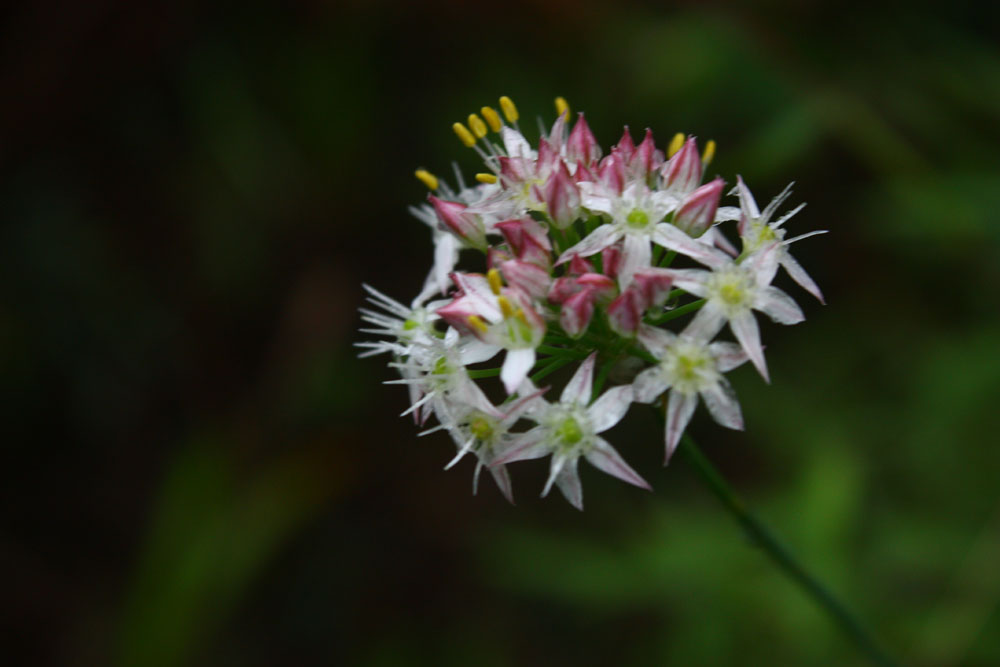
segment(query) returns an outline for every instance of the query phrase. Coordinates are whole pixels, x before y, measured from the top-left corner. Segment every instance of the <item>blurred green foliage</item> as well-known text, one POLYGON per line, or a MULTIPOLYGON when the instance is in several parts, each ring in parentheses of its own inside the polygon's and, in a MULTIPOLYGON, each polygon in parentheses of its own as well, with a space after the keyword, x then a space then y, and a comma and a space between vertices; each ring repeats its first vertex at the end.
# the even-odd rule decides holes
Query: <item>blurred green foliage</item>
POLYGON ((586 115, 604 146, 618 139, 621 123, 653 128, 662 143, 678 129, 720 142, 714 169, 732 182, 739 172, 764 201, 795 178, 795 200, 810 204, 792 223, 794 231, 832 230, 797 247, 797 255, 829 295, 826 308, 797 293, 809 320, 795 329, 765 328, 773 386, 743 368, 734 377, 748 426, 746 434, 725 433, 699 415, 692 428, 712 458, 798 556, 850 604, 901 661, 925 665, 1000 664, 1000 410, 1000 167, 1000 58, 991 8, 879 6, 861 13, 823 4, 772 2, 755 7, 529 2, 499 8, 451 3, 304 3, 224 9, 111 3, 67 7, 63 23, 40 4, 11 12, 2 149, 6 221, 0 232, 0 344, 7 453, 2 489, 11 664, 209 664, 510 665, 533 664, 864 664, 854 648, 745 538, 680 461, 662 471, 656 421, 639 415, 611 434, 657 491, 649 496, 584 470, 588 510, 579 515, 555 497, 539 502, 543 465, 514 466, 516 508, 506 507, 488 481, 477 498, 469 496, 470 465, 443 473, 452 448, 444 436, 418 440, 382 363, 353 359, 362 280, 406 300, 430 264, 427 231, 404 211, 424 195, 410 174, 417 165, 445 174, 454 158, 468 172, 475 163, 452 137, 449 123, 507 93, 527 116, 550 115, 557 93, 586 115))

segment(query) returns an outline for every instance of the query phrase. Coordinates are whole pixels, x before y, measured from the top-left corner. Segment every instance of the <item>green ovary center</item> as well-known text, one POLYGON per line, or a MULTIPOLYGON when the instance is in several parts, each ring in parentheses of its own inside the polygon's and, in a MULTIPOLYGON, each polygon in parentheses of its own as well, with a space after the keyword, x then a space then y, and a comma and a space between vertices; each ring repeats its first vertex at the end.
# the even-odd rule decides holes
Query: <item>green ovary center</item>
POLYGON ((404 320, 403 327, 403 331, 410 331, 417 328, 419 325, 415 320, 411 319, 404 320))
POLYGON ((575 445, 582 439, 584 434, 582 429, 576 419, 569 417, 564 420, 557 428, 557 435, 561 441, 569 445, 575 445))
POLYGON ((484 416, 480 416, 473 419, 469 424, 470 432, 478 439, 482 441, 488 441, 493 434, 494 428, 493 423, 484 416))
POLYGON ((702 358, 683 356, 677 357, 677 372, 680 377, 686 380, 695 380, 699 369, 703 368, 706 364, 706 360, 702 358))
POLYGON ((633 209, 626 217, 626 221, 629 226, 633 228, 640 229, 645 227, 650 223, 649 216, 645 211, 638 209, 633 209))
POLYGON ((719 287, 718 293, 721 300, 727 304, 732 305, 739 305, 744 300, 745 292, 740 285, 733 283, 726 283, 719 287))

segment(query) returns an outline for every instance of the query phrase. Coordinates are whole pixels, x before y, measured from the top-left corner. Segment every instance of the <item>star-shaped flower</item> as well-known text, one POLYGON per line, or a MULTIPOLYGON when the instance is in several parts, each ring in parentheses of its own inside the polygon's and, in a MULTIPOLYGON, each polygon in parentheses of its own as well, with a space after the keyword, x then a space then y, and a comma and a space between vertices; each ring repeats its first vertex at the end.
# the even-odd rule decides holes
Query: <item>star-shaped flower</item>
POLYGON ((641 372, 632 383, 636 402, 649 403, 666 391, 670 392, 667 405, 665 437, 665 464, 669 461, 694 411, 700 395, 716 422, 728 428, 742 430, 743 422, 741 412, 734 391, 722 374, 739 366, 747 360, 747 354, 736 344, 724 342, 709 343, 696 328, 693 332, 690 327, 679 335, 652 326, 641 326, 638 339, 659 360, 658 364, 641 372))
MULTIPOLYGON (((613 427, 624 417, 632 400, 632 386, 628 385, 611 388, 591 404, 593 376, 596 352, 582 363, 563 391, 559 403, 550 403, 539 397, 526 412, 525 416, 538 424, 520 437, 494 460, 494 465, 552 455, 549 478, 542 493, 543 497, 547 495, 554 483, 576 509, 583 509, 582 491, 578 470, 578 461, 582 457, 600 470, 634 485, 647 489, 652 489, 622 458, 612 446, 598 434, 613 427)), ((518 393, 531 394, 536 390, 527 380, 518 393)))

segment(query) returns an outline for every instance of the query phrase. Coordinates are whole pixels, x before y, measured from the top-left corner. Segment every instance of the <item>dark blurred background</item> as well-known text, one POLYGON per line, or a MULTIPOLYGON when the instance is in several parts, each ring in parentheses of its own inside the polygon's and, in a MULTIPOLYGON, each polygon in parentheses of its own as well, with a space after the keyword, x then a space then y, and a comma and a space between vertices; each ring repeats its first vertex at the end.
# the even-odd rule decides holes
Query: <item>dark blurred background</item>
POLYGON ((725 432, 699 411, 692 428, 710 456, 799 557, 837 592, 904 662, 924 665, 1000 664, 1000 314, 1000 57, 995 10, 965 6, 878 5, 853 13, 838 5, 776 1, 741 10, 712 2, 677 5, 553 1, 466 4, 454 2, 147 3, 53 0, 4 8, 0 63, 0 362, 2 458, 0 482, 0 652, 10 665, 296 665, 864 664, 853 647, 746 539, 682 461, 661 468, 662 438, 653 415, 637 409, 611 439, 657 490, 647 495, 587 468, 583 475, 588 510, 579 514, 558 496, 539 501, 545 463, 514 465, 516 508, 505 504, 490 479, 471 497, 471 460, 443 473, 455 449, 443 433, 417 440, 402 389, 379 384, 392 376, 383 359, 355 359, 362 280, 409 301, 430 264, 430 234, 404 210, 426 195, 411 173, 418 165, 446 175, 454 158, 471 175, 477 164, 452 136, 449 124, 506 93, 528 118, 552 118, 555 94, 584 111, 602 145, 650 125, 663 145, 678 130, 720 143, 713 173, 744 176, 762 203, 796 179, 794 202, 810 203, 790 224, 792 231, 831 230, 794 248, 829 297, 825 308, 780 278, 806 310, 808 322, 793 328, 764 326, 773 386, 746 367, 733 374, 748 426, 746 434, 725 432))

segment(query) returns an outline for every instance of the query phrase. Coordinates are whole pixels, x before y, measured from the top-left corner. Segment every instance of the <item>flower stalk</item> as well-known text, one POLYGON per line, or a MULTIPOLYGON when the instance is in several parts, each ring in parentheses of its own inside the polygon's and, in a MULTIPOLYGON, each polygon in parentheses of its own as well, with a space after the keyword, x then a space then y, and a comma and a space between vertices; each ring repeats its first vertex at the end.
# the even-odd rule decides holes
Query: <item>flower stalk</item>
POLYGON ((855 615, 821 582, 801 564, 798 560, 747 507, 718 470, 708 459, 690 436, 686 435, 681 439, 680 451, 685 460, 697 474, 700 480, 722 504, 744 531, 748 538, 766 554, 777 567, 807 595, 855 644, 861 652, 875 664, 890 667, 898 664, 882 647, 873 635, 855 615))

